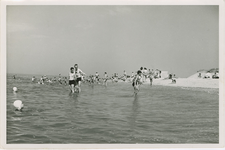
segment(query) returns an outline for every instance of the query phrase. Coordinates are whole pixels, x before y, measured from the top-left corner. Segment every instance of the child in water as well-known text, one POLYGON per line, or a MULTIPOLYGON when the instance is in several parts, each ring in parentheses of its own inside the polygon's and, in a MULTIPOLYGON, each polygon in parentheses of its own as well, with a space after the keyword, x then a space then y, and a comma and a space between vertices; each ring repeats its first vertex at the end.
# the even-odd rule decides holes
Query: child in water
POLYGON ((71 67, 70 70, 68 77, 69 75, 69 85, 72 93, 76 92, 75 91, 75 74, 74 69, 75 68, 71 67))
POLYGON ((107 86, 108 75, 107 72, 105 72, 103 80, 103 85, 107 86))
POLYGON ((137 94, 138 93, 140 89, 140 85, 142 84, 142 72, 139 70, 138 69, 137 75, 134 77, 132 85, 134 88, 134 94, 137 94))

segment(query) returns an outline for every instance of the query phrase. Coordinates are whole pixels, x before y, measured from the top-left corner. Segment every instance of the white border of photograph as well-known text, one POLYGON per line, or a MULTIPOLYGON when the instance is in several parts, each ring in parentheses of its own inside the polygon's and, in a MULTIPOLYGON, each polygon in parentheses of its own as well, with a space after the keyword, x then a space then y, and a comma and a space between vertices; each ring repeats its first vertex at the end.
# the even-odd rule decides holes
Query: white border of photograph
POLYGON ((140 149, 173 148, 180 148, 178 149, 187 148, 203 148, 224 149, 224 95, 225 85, 224 74, 225 70, 224 66, 225 62, 224 60, 225 56, 224 43, 225 39, 224 38, 224 16, 224 6, 225 0, 72 0, 62 0, 58 1, 54 0, 2 0, 1 3, 1 54, 1 77, 0 75, 1 90, 0 94, 1 98, 0 108, 1 116, 1 133, 0 131, 1 139, 1 143, 0 148, 7 149, 55 149, 103 149, 140 149), (6 144, 6 72, 7 69, 6 66, 6 7, 9 5, 219 5, 219 68, 220 76, 219 83, 219 94, 220 92, 219 99, 219 144, 6 144))

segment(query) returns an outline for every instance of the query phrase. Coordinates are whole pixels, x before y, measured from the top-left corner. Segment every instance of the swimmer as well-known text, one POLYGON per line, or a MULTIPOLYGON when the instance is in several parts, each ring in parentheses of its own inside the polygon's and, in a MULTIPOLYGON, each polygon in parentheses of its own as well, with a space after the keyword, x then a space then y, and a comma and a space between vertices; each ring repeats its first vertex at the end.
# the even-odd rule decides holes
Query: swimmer
POLYGON ((137 75, 134 77, 132 85, 134 88, 134 92, 135 96, 139 91, 140 89, 140 85, 142 84, 142 72, 139 70, 138 69, 137 75))
POLYGON ((99 83, 99 76, 98 72, 96 72, 95 77, 96 82, 99 83))
POLYGON ((48 79, 48 83, 52 84, 50 83, 53 83, 52 80, 52 79, 53 78, 48 79))
POLYGON ((44 84, 43 75, 40 79, 40 84, 44 84))
POLYGON ((44 75, 43 80, 46 81, 48 79, 46 75, 44 75))
POLYGON ((112 76, 110 78, 113 84, 114 82, 114 75, 112 73, 112 76))
POLYGON ((123 75, 126 81, 127 77, 127 74, 125 70, 124 69, 124 74, 123 75))
POLYGON ((75 74, 73 66, 72 68, 71 66, 70 71, 68 76, 69 82, 69 86, 72 93, 76 92, 75 91, 74 87, 75 89, 75 74))
POLYGON ((32 78, 32 82, 35 82, 36 79, 34 75, 32 78))
POLYGON ((57 80, 55 76, 52 81, 54 82, 58 81, 57 80))
POLYGON ((94 79, 95 81, 94 75, 91 75, 90 79, 90 83, 93 84, 94 84, 94 79))
POLYGON ((61 79, 62 81, 61 77, 61 74, 59 74, 58 82, 61 84, 62 84, 61 79))
POLYGON ((75 74, 76 78, 75 81, 77 82, 78 86, 74 85, 78 88, 78 92, 81 92, 81 87, 80 89, 81 83, 82 78, 80 77, 85 76, 85 74, 82 70, 78 68, 78 64, 75 64, 74 67, 75 74))
POLYGON ((113 78, 113 82, 116 82, 117 84, 118 80, 118 73, 115 73, 113 78))

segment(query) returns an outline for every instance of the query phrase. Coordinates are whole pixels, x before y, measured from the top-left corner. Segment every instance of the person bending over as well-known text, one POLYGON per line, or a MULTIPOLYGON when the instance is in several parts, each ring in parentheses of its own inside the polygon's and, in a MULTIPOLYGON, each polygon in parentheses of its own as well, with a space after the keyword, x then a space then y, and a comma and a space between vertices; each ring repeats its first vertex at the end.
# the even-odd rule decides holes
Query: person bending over
POLYGON ((134 77, 132 85, 134 88, 134 94, 137 94, 138 93, 140 89, 140 85, 142 84, 142 72, 139 70, 138 69, 137 75, 134 77))

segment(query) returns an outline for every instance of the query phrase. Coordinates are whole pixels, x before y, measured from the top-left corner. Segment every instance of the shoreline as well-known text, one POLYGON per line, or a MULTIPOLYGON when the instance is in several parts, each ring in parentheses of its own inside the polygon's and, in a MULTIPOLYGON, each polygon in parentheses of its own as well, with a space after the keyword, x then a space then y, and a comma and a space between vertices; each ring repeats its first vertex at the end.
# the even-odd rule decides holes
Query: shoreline
MULTIPOLYGON (((170 79, 153 79, 153 86, 156 85, 166 86, 177 87, 199 88, 208 88, 219 89, 219 79, 215 79, 207 78, 209 79, 195 78, 174 78, 176 79, 176 83, 172 83, 172 80, 170 79)), ((145 85, 150 84, 150 81, 148 77, 145 82, 142 84, 145 85)), ((132 83, 128 80, 125 81, 125 82, 121 80, 118 80, 119 83, 132 83)), ((30 75, 25 75, 28 76, 30 75)), ((32 76, 31 74, 30 76, 32 76)))
MULTIPOLYGON (((176 81, 176 83, 172 83, 172 80, 170 79, 153 79, 153 86, 156 85, 168 86, 179 87, 186 87, 203 88, 212 88, 216 89, 218 88, 219 90, 219 79, 201 79, 185 78, 177 78, 176 81)), ((142 84, 150 84, 150 82, 148 78, 145 83, 142 84)))

